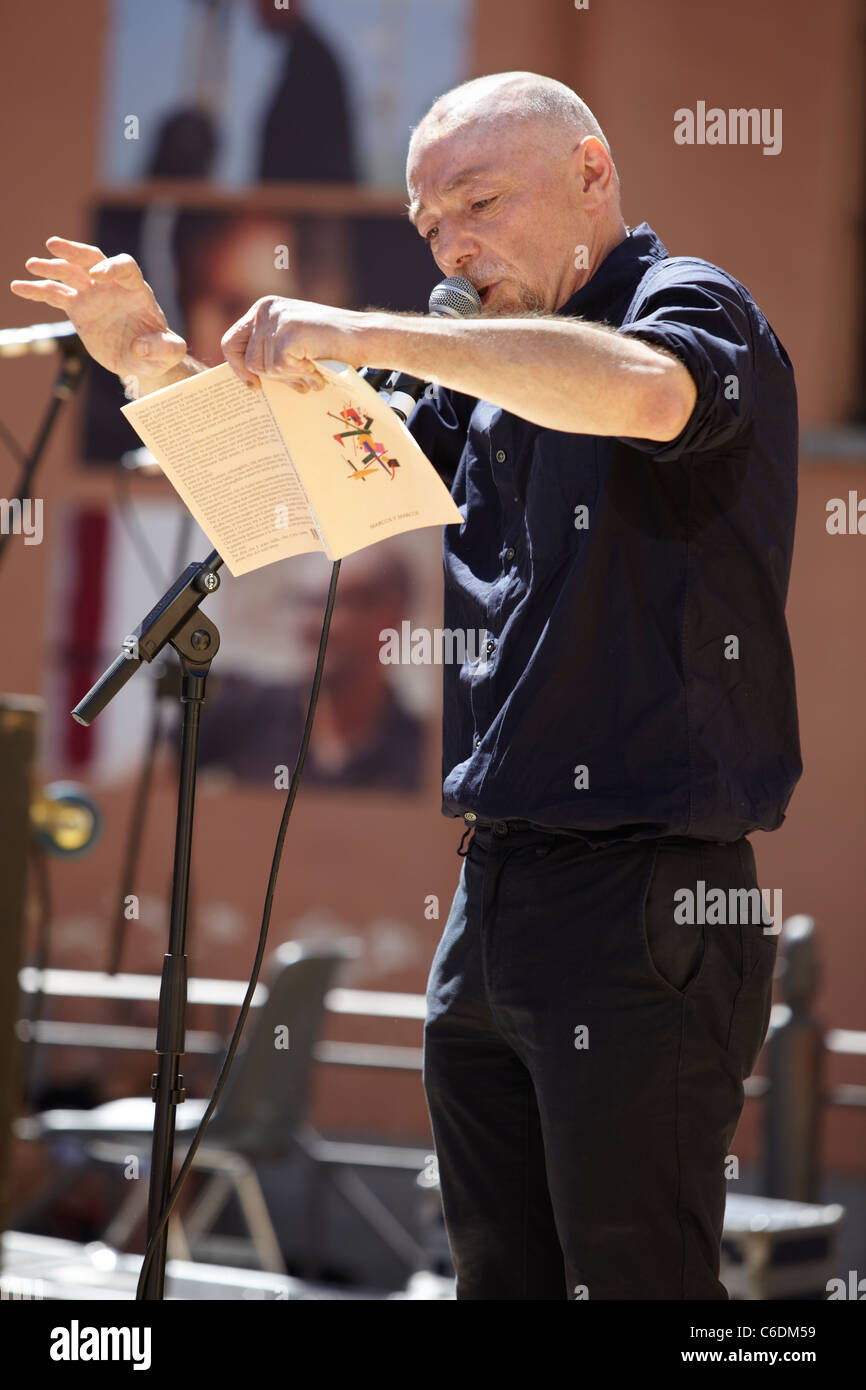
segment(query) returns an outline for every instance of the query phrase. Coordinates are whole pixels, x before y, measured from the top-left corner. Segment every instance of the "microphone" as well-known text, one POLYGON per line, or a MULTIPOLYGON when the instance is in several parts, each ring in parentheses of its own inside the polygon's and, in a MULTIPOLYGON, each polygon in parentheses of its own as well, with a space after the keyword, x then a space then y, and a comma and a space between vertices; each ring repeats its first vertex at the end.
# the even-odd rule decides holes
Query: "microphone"
POLYGON ((447 277, 438 283, 431 293, 428 303, 428 311, 431 316, 440 316, 458 318, 474 316, 481 312, 482 304, 479 292, 470 280, 464 277, 447 277))
POLYGON ((16 357, 33 354, 48 354, 61 347, 64 351, 80 347, 81 341, 73 324, 69 320, 56 323, 39 324, 21 328, 0 330, 0 357, 16 357))
MULTIPOLYGON (((435 286, 429 297, 428 311, 431 316, 438 317, 465 318, 477 316, 482 308, 482 301, 476 288, 466 277, 446 277, 435 286)), ((375 389, 388 398, 390 406, 404 423, 429 384, 404 372, 392 371, 383 384, 375 383, 375 389)))

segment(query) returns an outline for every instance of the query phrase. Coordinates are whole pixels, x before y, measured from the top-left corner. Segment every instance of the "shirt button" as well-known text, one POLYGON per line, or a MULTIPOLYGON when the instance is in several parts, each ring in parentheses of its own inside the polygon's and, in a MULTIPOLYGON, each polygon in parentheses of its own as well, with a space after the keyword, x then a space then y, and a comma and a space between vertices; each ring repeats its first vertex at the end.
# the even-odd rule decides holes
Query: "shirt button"
POLYGON ((476 813, 470 812, 465 813, 463 817, 466 822, 474 822, 477 818, 476 813))
POLYGON ((494 651, 495 647, 495 641, 491 639, 486 642, 486 651, 489 655, 494 651))
POLYGON ((505 550, 505 558, 509 561, 513 559, 515 555, 515 548, 510 547, 505 550))
POLYGON ((474 745, 477 749, 480 745, 481 739, 480 735, 476 734, 473 740, 474 745))
POLYGON ((493 830, 496 835, 504 836, 508 834, 508 827, 507 822, 499 820, 493 822, 493 830))
POLYGON ((507 457, 506 452, 500 449, 496 453, 495 457, 497 462, 501 464, 505 462, 507 457))

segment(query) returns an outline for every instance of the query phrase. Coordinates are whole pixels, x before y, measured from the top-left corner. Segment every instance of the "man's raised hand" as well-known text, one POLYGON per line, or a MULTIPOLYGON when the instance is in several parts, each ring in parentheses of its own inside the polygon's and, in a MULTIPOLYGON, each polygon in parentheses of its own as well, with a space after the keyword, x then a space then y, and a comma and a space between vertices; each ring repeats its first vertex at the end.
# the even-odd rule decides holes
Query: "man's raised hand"
POLYGON ((89 354, 104 367, 122 377, 157 377, 182 363, 187 351, 185 341, 170 330, 166 319, 134 258, 123 254, 106 259, 100 248, 55 236, 45 242, 54 259, 30 257, 25 264, 30 273, 47 278, 11 281, 10 289, 19 297, 48 304, 64 313, 73 324, 89 354))

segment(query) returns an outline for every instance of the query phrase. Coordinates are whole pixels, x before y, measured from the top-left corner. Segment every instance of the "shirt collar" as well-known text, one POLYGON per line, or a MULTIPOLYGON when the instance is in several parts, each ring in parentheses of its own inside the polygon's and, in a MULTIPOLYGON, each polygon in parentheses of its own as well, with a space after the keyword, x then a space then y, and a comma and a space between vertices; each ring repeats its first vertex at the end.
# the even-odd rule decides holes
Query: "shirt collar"
POLYGON ((666 248, 647 222, 643 222, 630 230, 624 239, 610 251, 591 277, 556 313, 569 316, 590 317, 601 308, 607 309, 620 293, 634 289, 652 264, 668 255, 666 248))

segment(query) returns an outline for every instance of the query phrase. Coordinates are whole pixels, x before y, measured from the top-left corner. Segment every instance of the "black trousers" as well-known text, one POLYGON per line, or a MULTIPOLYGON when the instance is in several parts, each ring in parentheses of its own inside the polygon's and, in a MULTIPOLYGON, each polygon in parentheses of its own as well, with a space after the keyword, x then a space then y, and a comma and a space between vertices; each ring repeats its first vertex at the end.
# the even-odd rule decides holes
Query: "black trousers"
POLYGON ((424 1085, 432 1124, 446 1225, 456 1273, 458 1299, 573 1299, 712 1300, 728 1298, 718 1276, 726 1187, 725 1162, 744 1101, 743 1082, 752 1070, 768 1028, 777 938, 769 917, 748 912, 730 889, 757 889, 754 855, 747 839, 728 844, 666 839, 591 848, 572 837, 541 831, 518 820, 480 824, 470 843, 429 979, 424 1045, 424 1085), (699 881, 734 898, 740 922, 701 923, 699 881), (682 889, 695 894, 691 923, 687 903, 682 889))

